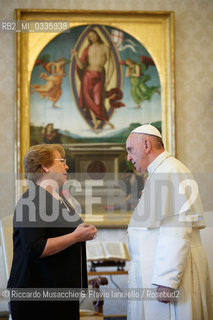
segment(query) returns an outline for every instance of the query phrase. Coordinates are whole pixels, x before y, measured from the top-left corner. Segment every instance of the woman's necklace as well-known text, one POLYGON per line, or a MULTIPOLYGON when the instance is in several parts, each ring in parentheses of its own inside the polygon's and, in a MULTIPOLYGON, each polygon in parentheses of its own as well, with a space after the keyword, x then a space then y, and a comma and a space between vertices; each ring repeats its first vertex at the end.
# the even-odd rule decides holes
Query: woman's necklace
POLYGON ((66 208, 68 211, 69 212, 70 212, 70 208, 69 207, 65 201, 58 193, 54 193, 53 196, 55 198, 60 201, 61 205, 63 204, 66 208))
POLYGON ((70 209, 67 204, 65 200, 59 195, 59 199, 60 203, 64 205, 68 211, 69 213, 70 211, 70 209))

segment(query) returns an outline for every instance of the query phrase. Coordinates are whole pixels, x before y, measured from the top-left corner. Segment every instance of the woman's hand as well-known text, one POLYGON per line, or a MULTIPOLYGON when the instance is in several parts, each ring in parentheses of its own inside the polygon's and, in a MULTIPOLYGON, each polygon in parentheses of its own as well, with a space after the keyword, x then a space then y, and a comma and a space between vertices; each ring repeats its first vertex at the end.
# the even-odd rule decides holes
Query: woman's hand
POLYGON ((97 230, 95 226, 86 224, 87 223, 82 223, 72 232, 65 235, 53 238, 48 238, 47 241, 46 245, 41 255, 41 258, 47 256, 55 254, 62 251, 75 243, 84 241, 91 240, 96 236, 97 230))
POLYGON ((85 241, 90 240, 91 240, 96 236, 97 230, 95 226, 84 223, 82 223, 77 227, 73 233, 73 235, 75 238, 77 242, 85 241))

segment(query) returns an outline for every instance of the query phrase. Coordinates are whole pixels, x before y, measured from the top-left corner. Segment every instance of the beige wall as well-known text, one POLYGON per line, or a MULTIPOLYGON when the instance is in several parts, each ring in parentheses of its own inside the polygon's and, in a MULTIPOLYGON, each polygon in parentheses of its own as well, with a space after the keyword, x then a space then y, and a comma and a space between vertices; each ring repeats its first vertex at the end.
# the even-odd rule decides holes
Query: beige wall
MULTIPOLYGON (((133 10, 145 11, 149 10, 162 11, 166 10, 175 12, 175 24, 176 34, 175 41, 176 63, 176 130, 177 156, 194 172, 200 172, 208 174, 202 194, 205 204, 205 209, 211 211, 213 207, 211 180, 213 181, 213 149, 212 145, 213 139, 213 43, 212 39, 213 29, 213 0, 112 0, 7 0, 0 0, 0 20, 8 20, 13 18, 13 8, 56 8, 64 9, 133 10)), ((0 196, 0 216, 5 216, 12 212, 14 207, 14 175, 13 177, 15 158, 15 115, 14 92, 14 34, 10 32, 0 33, 0 72, 1 76, 0 89, 0 113, 1 117, 0 134, 1 151, 0 164, 1 191, 0 196)))

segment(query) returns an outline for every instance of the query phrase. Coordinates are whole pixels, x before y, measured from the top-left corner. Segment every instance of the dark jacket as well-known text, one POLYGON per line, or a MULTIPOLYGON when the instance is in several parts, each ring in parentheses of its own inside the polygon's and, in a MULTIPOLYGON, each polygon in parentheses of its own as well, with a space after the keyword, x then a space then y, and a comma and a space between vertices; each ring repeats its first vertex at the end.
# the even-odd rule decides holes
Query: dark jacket
POLYGON ((63 203, 55 199, 51 194, 41 187, 33 185, 23 194, 16 207, 13 224, 14 225, 13 240, 13 259, 10 277, 8 283, 8 288, 87 288, 86 251, 84 242, 74 244, 59 253, 46 257, 40 258, 46 244, 47 239, 64 235, 73 232, 82 221, 79 215, 75 213, 73 208, 66 203, 69 209, 63 203))

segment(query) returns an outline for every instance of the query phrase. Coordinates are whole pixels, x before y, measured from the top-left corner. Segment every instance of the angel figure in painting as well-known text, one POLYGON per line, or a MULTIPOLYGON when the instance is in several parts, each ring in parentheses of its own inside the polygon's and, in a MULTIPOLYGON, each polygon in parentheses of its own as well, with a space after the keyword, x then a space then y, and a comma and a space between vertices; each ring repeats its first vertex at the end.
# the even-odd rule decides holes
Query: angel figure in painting
POLYGON ((141 108, 141 103, 147 100, 150 101, 154 93, 156 92, 160 95, 159 87, 157 86, 148 86, 147 83, 151 79, 150 75, 145 74, 145 72, 148 68, 150 65, 154 65, 154 61, 152 59, 145 56, 141 56, 141 62, 136 62, 129 58, 127 58, 123 64, 126 66, 126 70, 125 77, 130 78, 131 88, 131 95, 133 99, 136 104, 136 108, 141 108))
POLYGON ((61 86, 63 79, 66 75, 66 73, 64 69, 65 64, 67 63, 66 59, 62 58, 59 60, 54 62, 50 62, 46 65, 46 69, 49 73, 49 74, 42 72, 39 76, 47 82, 43 85, 37 84, 32 84, 31 86, 32 88, 31 93, 37 92, 41 97, 43 100, 46 96, 47 100, 49 100, 53 102, 52 107, 56 109, 56 103, 59 99, 60 98, 62 93, 61 86))
MULTIPOLYGON (((71 54, 76 58, 77 68, 77 73, 81 82, 80 95, 80 107, 83 111, 86 119, 92 120, 93 124, 93 130, 97 130, 100 126, 100 122, 104 121, 107 124, 113 129, 114 125, 110 122, 105 105, 105 99, 113 94, 117 94, 117 92, 112 92, 112 90, 120 90, 117 88, 113 89, 106 93, 106 89, 114 72, 114 68, 113 61, 110 48, 104 43, 96 30, 93 29, 88 32, 88 37, 89 45, 84 49, 80 58, 77 50, 71 50, 71 54)), ((124 105, 120 103, 116 104, 115 108, 122 106, 124 105)))

